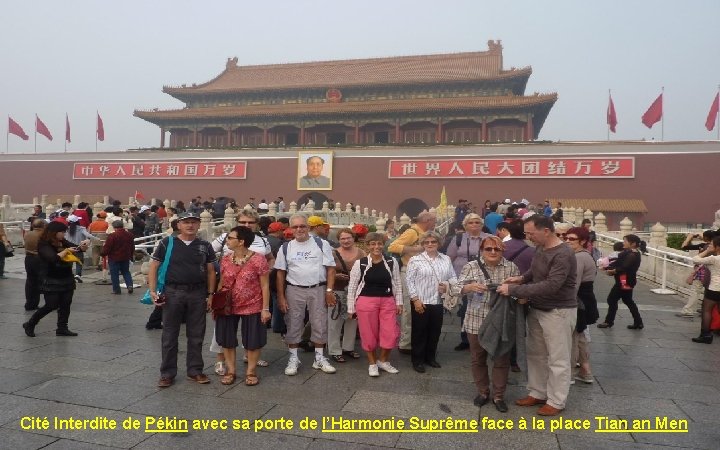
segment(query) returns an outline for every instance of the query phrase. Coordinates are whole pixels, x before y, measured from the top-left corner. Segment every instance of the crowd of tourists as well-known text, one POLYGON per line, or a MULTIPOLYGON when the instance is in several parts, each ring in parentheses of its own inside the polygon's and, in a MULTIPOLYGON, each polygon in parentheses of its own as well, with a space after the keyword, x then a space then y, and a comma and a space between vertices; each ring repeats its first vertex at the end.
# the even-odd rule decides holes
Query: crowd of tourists
MULTIPOLYGON (((445 310, 457 310, 462 324, 456 351, 469 351, 471 372, 477 389, 473 403, 479 407, 491 401, 499 412, 508 412, 505 393, 510 371, 527 371, 529 395, 514 402, 520 407, 540 406, 536 413, 553 417, 563 411, 572 382, 594 383, 590 361, 590 327, 600 319, 593 287, 599 268, 615 280, 607 299, 609 309, 599 328, 612 328, 621 299, 632 315, 631 331, 645 327, 633 296, 645 244, 634 234, 626 235, 614 253, 601 257, 589 219, 574 227, 562 222, 562 204, 519 202, 486 202, 480 212, 461 199, 450 231, 445 237, 436 232, 437 217, 425 211, 399 229, 389 220, 384 230, 372 231, 363 225, 340 229, 331 237, 331 227, 322 217, 299 214, 276 219, 267 215, 267 201, 237 211, 237 226, 209 242, 199 236, 200 214, 207 210, 224 215, 227 208, 238 208, 232 200, 224 197, 205 202, 198 198, 170 209, 157 205, 132 206, 125 211, 116 203, 95 214, 82 202, 74 211, 69 203, 49 218, 37 206, 25 239, 27 280, 25 309, 34 313, 23 326, 27 335, 34 338, 36 325, 47 314, 57 309, 57 336, 77 336, 68 326, 73 293, 82 276, 82 253, 93 247, 93 258, 108 257, 113 294, 119 294, 121 274, 130 294, 134 283, 129 272, 136 237, 167 232, 152 252, 148 280, 150 301, 155 307, 145 327, 162 330, 159 387, 171 387, 177 375, 178 340, 183 323, 187 341, 186 376, 201 385, 211 382, 204 370, 203 351, 208 312, 212 312, 213 336, 208 349, 217 355, 214 370, 223 385, 235 384, 238 375, 237 348, 242 347, 245 386, 259 384, 258 368, 269 365, 261 356, 269 330, 281 334, 289 352, 284 374, 294 377, 301 369, 299 350, 314 353, 312 368, 330 374, 340 365, 363 357, 356 349, 356 336, 367 360, 369 377, 400 373, 391 361, 393 348, 410 357, 413 370, 419 373, 443 368, 437 351, 445 310), (42 292, 46 303, 39 307, 42 292)), ((720 235, 705 232, 690 282, 702 286, 702 332, 695 342, 712 343, 710 325, 712 310, 720 301, 720 259, 720 235)), ((690 250, 697 235, 693 235, 683 245, 690 250)), ((279 196, 275 210, 282 212, 285 204, 279 196)), ((694 314, 694 298, 684 310, 694 314)))

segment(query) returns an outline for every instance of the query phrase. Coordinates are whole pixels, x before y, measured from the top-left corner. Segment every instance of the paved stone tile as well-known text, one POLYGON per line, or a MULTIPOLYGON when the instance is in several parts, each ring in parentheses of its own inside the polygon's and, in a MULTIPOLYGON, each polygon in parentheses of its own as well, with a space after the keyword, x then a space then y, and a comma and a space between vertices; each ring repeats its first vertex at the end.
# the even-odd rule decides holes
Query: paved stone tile
POLYGON ((702 350, 708 352, 715 353, 715 358, 720 357, 720 346, 715 345, 699 344, 691 341, 691 339, 688 339, 683 336, 681 339, 653 339, 653 341, 657 343, 657 345, 663 348, 674 349, 683 349, 698 350, 698 346, 702 345, 709 347, 702 350))
POLYGON ((460 399, 448 396, 413 395, 407 394, 397 394, 390 392, 380 393, 373 391, 358 390, 341 410, 363 414, 375 414, 407 418, 415 416, 423 418, 434 418, 451 416, 455 418, 473 419, 477 417, 479 411, 472 403, 472 398, 460 399), (381 403, 377 400, 382 398, 381 403))
POLYGON ((720 430, 717 425, 717 422, 713 423, 705 422, 691 422, 688 427, 689 433, 637 433, 633 434, 633 438, 638 442, 652 444, 689 448, 706 449, 717 449, 720 441, 720 430))
POLYGON ((56 341, 46 346, 30 349, 25 351, 28 357, 33 358, 36 356, 46 357, 51 354, 57 357, 69 357, 94 361, 108 361, 130 353, 129 349, 104 347, 81 341, 77 341, 73 338, 72 342, 68 340, 56 341))
POLYGON ((25 352, 5 349, 0 349, 0 367, 14 369, 16 369, 28 366, 54 358, 54 355, 46 354, 48 355, 37 355, 31 359, 27 355, 25 352))
MULTIPOLYGON (((634 346, 619 345, 625 353, 630 356, 654 356, 665 357, 674 356, 675 352, 666 348, 632 347, 634 346)), ((720 362, 720 354, 711 352, 695 343, 686 338, 692 345, 688 347, 678 347, 682 349, 682 355, 683 357, 717 361, 720 362)))
MULTIPOLYGON (((141 430, 124 430, 121 425, 123 420, 129 417, 127 413, 106 409, 96 408, 66 403, 50 403, 42 412, 42 417, 46 417, 50 420, 56 417, 63 419, 93 419, 97 417, 103 417, 117 421, 117 430, 95 430, 87 429, 81 430, 53 429, 24 432, 28 436, 23 439, 34 439, 34 436, 47 436, 66 439, 83 443, 101 445, 108 447, 130 448, 148 438, 148 434, 141 430)), ((7 424, 0 431, 11 429, 7 424)), ((9 448, 25 448, 23 445, 9 448)), ((144 417, 136 417, 144 422, 144 417)), ((12 428, 14 432, 14 423, 12 428)))
POLYGON ((588 450, 586 449, 601 450, 628 449, 661 450, 667 450, 668 446, 637 443, 633 441, 625 442, 607 439, 607 436, 600 434, 594 434, 585 436, 576 436, 558 435, 558 442, 562 450, 588 450))
POLYGON ((603 330, 601 333, 593 332, 596 330, 593 330, 592 339, 593 343, 619 344, 642 347, 658 347, 658 345, 652 340, 638 334, 633 336, 612 334, 612 330, 608 331, 603 330))
POLYGON ((38 336, 34 338, 27 337, 24 333, 24 331, 21 326, 17 326, 18 333, 17 336, 4 336, 0 341, 0 349, 5 349, 18 351, 22 351, 47 345, 55 341, 55 336, 50 337, 48 336, 38 336))
POLYGON ((396 445, 397 448, 434 450, 439 448, 460 449, 471 449, 475 450, 479 448, 497 449, 506 448, 520 448, 544 450, 559 449, 557 436, 548 432, 537 432, 510 430, 508 431, 481 431, 475 434, 425 434, 417 435, 410 433, 401 435, 400 439, 396 445))
POLYGON ((661 398, 683 400, 687 400, 706 401, 712 403, 720 404, 720 390, 709 386, 701 386, 662 382, 655 382, 651 384, 643 381, 628 381, 618 380, 608 377, 599 377, 598 379, 604 391, 610 395, 617 395, 638 396, 650 398, 661 398))
POLYGON ((178 448, 193 449, 221 449, 230 448, 245 449, 274 450, 283 449, 302 450, 308 448, 312 441, 310 438, 278 433, 243 431, 192 431, 186 434, 155 434, 137 446, 132 449, 137 450, 174 449, 178 448))
POLYGON ((312 406, 301 407, 282 405, 277 405, 261 418, 265 420, 283 418, 293 420, 294 424, 294 429, 278 432, 307 437, 321 437, 331 440, 336 441, 336 445, 341 446, 346 442, 379 446, 384 447, 393 447, 399 438, 399 433, 350 433, 322 432, 324 417, 337 419, 356 420, 360 419, 375 420, 389 419, 391 417, 374 414, 358 414, 338 411, 334 409, 325 409, 312 406), (316 420, 318 424, 318 430, 302 430, 299 423, 307 417, 316 420))
POLYGON ((206 396, 192 394, 176 390, 171 387, 162 390, 125 407, 125 411, 150 416, 165 416, 191 419, 248 419, 253 420, 260 417, 273 407, 272 403, 262 402, 245 399, 240 403, 235 399, 218 397, 210 398, 206 396))
POLYGON ((113 447, 96 444, 85 443, 77 441, 66 439, 60 439, 47 446, 42 448, 45 450, 85 450, 102 449, 106 449, 121 448, 119 447, 113 447))
MULTIPOLYGON (((269 379, 265 377, 257 386, 249 387, 243 385, 224 393, 220 397, 244 401, 248 400, 282 405, 299 406, 313 405, 318 408, 333 408, 338 410, 352 397, 352 391, 328 391, 322 386, 301 386, 288 382, 284 382, 284 379, 269 379)), ((317 376, 330 377, 334 375, 323 374, 317 376)), ((281 376, 292 379, 296 377, 281 376)))
POLYGON ((699 372, 696 371, 680 370, 655 369, 647 368, 642 370, 649 376, 651 380, 656 381, 693 385, 720 386, 717 373, 699 372))
POLYGON ((70 399, 73 404, 106 408, 119 410, 156 392, 158 390, 112 384, 96 381, 62 377, 53 379, 17 392, 17 395, 41 399, 57 401, 70 399))
POLYGON ((55 437, 47 436, 20 431, 12 429, 0 428, 0 448, 7 449, 40 449, 47 448, 48 445, 57 440, 55 437))
POLYGON ((24 370, 60 376, 91 379, 105 381, 113 381, 137 371, 142 367, 132 366, 124 364, 117 364, 110 362, 94 361, 68 357, 58 357, 44 362, 24 367, 24 370))
MULTIPOLYGON (((693 355, 689 357, 680 357, 677 359, 689 368, 696 371, 714 372, 716 373, 720 372, 720 361, 709 360, 705 359, 695 359, 693 355)), ((683 351, 683 356, 685 353, 683 351)))
POLYGON ((55 378, 55 376, 51 375, 12 369, 0 368, 0 380, 4 380, 0 385, 0 393, 12 393, 34 385, 42 383, 55 378))
POLYGON ((307 449, 310 450, 335 450, 340 447, 344 450, 385 450, 394 448, 396 447, 387 447, 357 443, 341 442, 325 439, 314 439, 307 449))
POLYGON ((686 400, 676 400, 675 402, 680 409, 687 414, 689 418, 696 422, 708 422, 717 424, 718 420, 718 406, 715 404, 711 404, 704 402, 697 402, 686 400))
MULTIPOLYGON (((593 375, 597 377, 614 377, 625 380, 649 380, 649 378, 641 368, 632 366, 601 364, 593 364, 593 356, 592 353, 590 358, 593 375)), ((581 383, 576 381, 577 384, 581 383)))
POLYGON ((594 393, 586 396, 582 395, 576 391, 571 391, 565 411, 573 416, 591 419, 596 416, 606 416, 617 415, 638 418, 647 418, 651 416, 659 415, 677 418, 688 418, 686 414, 682 411, 672 399, 648 398, 638 395, 599 395, 594 393))
POLYGON ((621 362, 625 366, 630 366, 642 368, 651 367, 677 370, 681 370, 687 367, 675 357, 671 356, 672 352, 668 352, 668 357, 636 356, 618 357, 617 355, 605 354, 591 354, 591 364, 595 365, 602 364, 607 364, 616 365, 621 362))
POLYGON ((9 394, 0 394, 0 405, 3 405, 0 409, 0 426, 6 425, 10 428, 15 428, 20 430, 19 419, 24 416, 29 416, 38 414, 48 405, 49 401, 35 399, 9 394))

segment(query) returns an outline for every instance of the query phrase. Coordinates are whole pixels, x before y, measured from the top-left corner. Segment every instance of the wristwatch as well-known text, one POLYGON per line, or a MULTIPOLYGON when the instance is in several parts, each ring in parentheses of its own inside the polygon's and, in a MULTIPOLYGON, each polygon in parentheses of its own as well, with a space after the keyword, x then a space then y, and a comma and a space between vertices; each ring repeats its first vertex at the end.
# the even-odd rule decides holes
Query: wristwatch
POLYGON ((329 293, 333 292, 333 289, 329 288, 325 288, 327 289, 325 291, 329 293))

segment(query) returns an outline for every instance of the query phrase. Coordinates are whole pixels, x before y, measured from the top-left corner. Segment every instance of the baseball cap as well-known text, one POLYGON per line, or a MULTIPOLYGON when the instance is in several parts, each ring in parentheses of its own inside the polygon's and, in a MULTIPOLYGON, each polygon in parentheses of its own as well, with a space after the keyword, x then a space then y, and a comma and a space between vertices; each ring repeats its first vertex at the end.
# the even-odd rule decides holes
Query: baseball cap
POLYGON ((140 207, 139 212, 141 213, 150 209, 151 208, 147 205, 144 205, 140 207))
POLYGON ((97 217, 103 219, 107 217, 107 213, 103 211, 101 211, 97 213, 97 217))
POLYGON ((124 228, 124 225, 122 220, 116 220, 112 222, 113 229, 114 228, 124 228))
POLYGON ((511 203, 511 199, 507 198, 504 200, 504 203, 509 204, 511 203))
POLYGON ((76 222, 80 220, 80 217, 77 216, 73 214, 72 214, 67 217, 68 222, 76 222))
POLYGON ((273 232, 282 231, 284 228, 282 223, 280 222, 272 222, 268 227, 268 232, 273 233, 273 232))
POLYGON ((191 212, 187 211, 179 215, 178 220, 179 221, 187 220, 189 219, 193 219, 200 220, 200 219, 199 215, 193 212, 191 212))
POLYGON ((324 225, 328 224, 321 217, 317 216, 310 216, 307 221, 308 226, 310 227, 314 227, 324 225))

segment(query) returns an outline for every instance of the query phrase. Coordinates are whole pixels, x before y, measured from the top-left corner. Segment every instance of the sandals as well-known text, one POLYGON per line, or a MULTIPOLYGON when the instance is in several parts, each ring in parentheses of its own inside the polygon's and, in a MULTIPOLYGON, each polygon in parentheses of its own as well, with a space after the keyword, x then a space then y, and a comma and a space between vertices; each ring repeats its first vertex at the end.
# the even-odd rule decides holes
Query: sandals
POLYGON ((350 357, 354 359, 358 359, 362 356, 359 353, 353 350, 349 351, 343 351, 342 354, 346 356, 350 357))
MULTIPOLYGON (((269 362, 265 360, 261 359, 259 359, 256 364, 257 366, 262 367, 267 367, 269 366, 269 362)), ((247 364, 248 362, 247 356, 244 356, 243 358, 243 362, 247 364)))
POLYGON ((246 374, 245 381, 245 385, 248 386, 255 386, 259 383, 259 379, 256 374, 246 374))
POLYGON ((222 377, 221 380, 221 384, 224 385, 231 385, 235 383, 236 378, 236 374, 234 373, 228 373, 222 377))
POLYGON ((331 359, 338 363, 345 363, 346 361, 346 360, 343 355, 330 355, 331 359))

